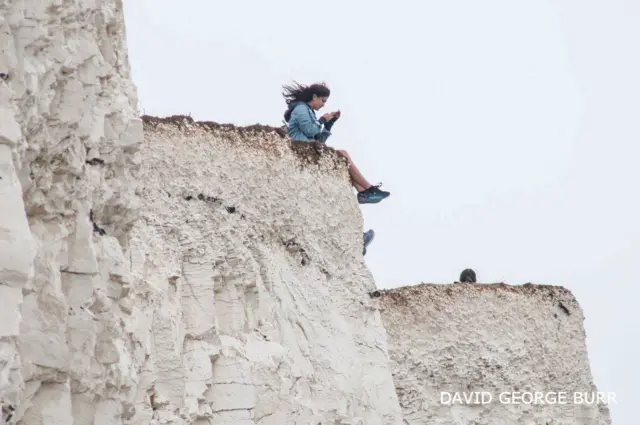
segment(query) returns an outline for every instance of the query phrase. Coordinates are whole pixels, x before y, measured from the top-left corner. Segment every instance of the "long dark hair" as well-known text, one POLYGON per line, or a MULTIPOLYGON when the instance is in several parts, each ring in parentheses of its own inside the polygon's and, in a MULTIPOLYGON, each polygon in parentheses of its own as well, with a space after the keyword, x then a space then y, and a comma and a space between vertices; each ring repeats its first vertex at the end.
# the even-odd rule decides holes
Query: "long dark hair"
POLYGON ((298 102, 310 102, 313 98, 314 95, 321 97, 330 97, 330 90, 325 83, 316 83, 306 86, 298 83, 294 81, 292 85, 283 85, 283 93, 282 93, 288 107, 284 115, 285 122, 288 122, 290 118, 294 105, 298 102))
POLYGON ((314 95, 321 97, 330 97, 330 90, 325 83, 316 83, 306 86, 298 83, 294 81, 292 85, 287 85, 283 86, 283 95, 288 106, 293 102, 299 101, 308 102, 312 100, 314 95))

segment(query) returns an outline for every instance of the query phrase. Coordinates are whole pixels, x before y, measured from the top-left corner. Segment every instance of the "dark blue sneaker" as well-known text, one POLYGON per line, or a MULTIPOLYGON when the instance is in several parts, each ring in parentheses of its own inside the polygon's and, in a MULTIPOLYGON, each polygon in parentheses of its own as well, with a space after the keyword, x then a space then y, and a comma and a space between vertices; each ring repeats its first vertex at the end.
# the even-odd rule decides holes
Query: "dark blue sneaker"
POLYGON ((357 197, 360 204, 377 203, 385 199, 390 196, 390 192, 380 190, 379 188, 381 184, 377 185, 374 185, 367 189, 363 191, 358 193, 357 197))
POLYGON ((363 236, 364 243, 363 256, 366 255, 368 245, 372 242, 375 236, 375 232, 371 229, 364 233, 363 236))

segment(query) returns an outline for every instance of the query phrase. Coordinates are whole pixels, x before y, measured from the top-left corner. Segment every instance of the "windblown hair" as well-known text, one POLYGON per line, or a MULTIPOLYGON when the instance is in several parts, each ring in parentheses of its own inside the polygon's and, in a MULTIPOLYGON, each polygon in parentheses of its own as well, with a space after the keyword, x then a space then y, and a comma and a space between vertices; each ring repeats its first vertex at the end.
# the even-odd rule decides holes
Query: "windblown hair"
POLYGON ((293 85, 287 85, 283 86, 283 95, 286 101, 287 105, 289 105, 293 102, 299 101, 308 102, 312 100, 314 95, 321 97, 329 97, 330 91, 325 83, 316 83, 308 86, 302 85, 294 81, 293 85))
POLYGON ((302 85, 294 81, 293 85, 287 85, 283 86, 283 95, 288 106, 287 110, 285 111, 284 118, 288 124, 293 110, 297 102, 310 102, 313 98, 314 95, 321 97, 329 97, 330 91, 326 84, 322 83, 317 83, 307 86, 302 85))

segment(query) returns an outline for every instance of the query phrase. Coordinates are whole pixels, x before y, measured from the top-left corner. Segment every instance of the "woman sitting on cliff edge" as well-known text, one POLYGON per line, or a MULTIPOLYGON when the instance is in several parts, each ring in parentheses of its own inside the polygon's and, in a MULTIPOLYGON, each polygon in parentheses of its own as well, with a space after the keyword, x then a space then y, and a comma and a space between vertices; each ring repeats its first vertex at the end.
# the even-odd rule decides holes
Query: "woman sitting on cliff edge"
MULTIPOLYGON (((340 111, 326 113, 317 120, 315 112, 324 107, 330 95, 330 89, 324 84, 314 84, 305 86, 295 83, 291 86, 284 86, 283 95, 288 106, 284 116, 288 126, 288 133, 293 141, 312 142, 317 148, 323 145, 331 134, 331 128, 340 116, 340 111)), ((351 177, 352 184, 358 192, 357 199, 360 204, 377 203, 388 197, 390 193, 379 189, 380 185, 375 186, 369 183, 355 165, 346 151, 342 150, 336 151, 347 159, 349 172, 351 177)))

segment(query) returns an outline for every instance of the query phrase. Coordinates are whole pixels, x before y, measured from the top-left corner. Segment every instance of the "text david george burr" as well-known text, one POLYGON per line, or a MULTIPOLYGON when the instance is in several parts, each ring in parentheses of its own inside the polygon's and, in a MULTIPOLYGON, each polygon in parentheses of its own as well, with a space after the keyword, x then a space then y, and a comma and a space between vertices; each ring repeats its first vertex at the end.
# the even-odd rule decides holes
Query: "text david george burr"
POLYGON ((613 392, 507 392, 493 393, 485 391, 477 391, 473 392, 440 392, 440 403, 444 405, 479 405, 495 403, 506 404, 572 404, 617 404, 616 399, 616 394, 613 392))

